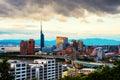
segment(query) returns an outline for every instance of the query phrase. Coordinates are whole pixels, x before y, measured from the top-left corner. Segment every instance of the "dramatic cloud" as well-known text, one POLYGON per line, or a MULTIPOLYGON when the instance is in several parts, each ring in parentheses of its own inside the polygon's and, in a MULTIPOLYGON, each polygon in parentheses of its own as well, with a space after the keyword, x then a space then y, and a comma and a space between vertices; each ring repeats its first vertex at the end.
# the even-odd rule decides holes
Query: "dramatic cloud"
MULTIPOLYGON (((0 0, 0 34, 1 38, 0 39, 13 38, 39 38, 40 28, 40 22, 42 19, 43 23, 43 32, 45 33, 45 37, 48 38, 52 39, 59 35, 71 37, 75 38, 75 37, 79 38, 80 37, 99 37, 100 35, 104 37, 112 37, 107 35, 118 35, 120 34, 119 25, 120 27, 120 0, 0 0), (103 36, 106 35, 108 36, 103 36)), ((119 35, 117 38, 118 39, 120 39, 119 35)))
POLYGON ((97 19, 97 22, 105 22, 101 19, 97 19))
POLYGON ((26 17, 34 19, 39 19, 48 20, 52 18, 56 15, 61 15, 67 17, 73 17, 77 18, 80 17, 84 17, 86 15, 86 11, 87 11, 89 15, 89 13, 95 14, 94 13, 101 16, 101 15, 108 14, 116 14, 120 13, 120 0, 0 0, 0 16, 3 17, 15 17, 13 18, 20 17, 26 17))

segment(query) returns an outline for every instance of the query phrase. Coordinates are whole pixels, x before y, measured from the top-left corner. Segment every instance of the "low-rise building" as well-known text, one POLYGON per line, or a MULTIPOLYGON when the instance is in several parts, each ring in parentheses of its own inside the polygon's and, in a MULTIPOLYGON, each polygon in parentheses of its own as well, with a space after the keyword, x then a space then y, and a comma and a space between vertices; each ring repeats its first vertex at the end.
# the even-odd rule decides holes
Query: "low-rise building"
POLYGON ((79 73, 86 74, 88 74, 96 70, 92 68, 84 68, 80 70, 79 73))

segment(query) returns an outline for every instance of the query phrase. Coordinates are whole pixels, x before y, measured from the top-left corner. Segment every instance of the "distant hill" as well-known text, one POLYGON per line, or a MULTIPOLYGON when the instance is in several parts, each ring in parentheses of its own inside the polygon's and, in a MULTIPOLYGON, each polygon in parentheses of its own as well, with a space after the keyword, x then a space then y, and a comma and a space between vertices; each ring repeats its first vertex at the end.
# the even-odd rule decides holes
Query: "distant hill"
MULTIPOLYGON (((120 41, 112 40, 107 39, 93 38, 90 38, 86 39, 81 39, 79 40, 83 40, 84 44, 87 45, 119 45, 120 43, 120 41)), ((19 45, 21 40, 13 40, 10 39, 6 40, 0 40, 0 45, 9 45, 7 44, 19 45)), ((45 45, 50 45, 48 46, 52 45, 56 45, 56 40, 48 40, 50 41, 46 40, 45 43, 45 45)), ((40 44, 40 41, 39 40, 35 40, 35 44, 38 45, 40 44)), ((70 38, 69 43, 71 40, 70 38)))
POLYGON ((82 39, 85 45, 119 45, 120 43, 120 41, 112 40, 106 39, 94 38, 89 38, 87 39, 82 39))

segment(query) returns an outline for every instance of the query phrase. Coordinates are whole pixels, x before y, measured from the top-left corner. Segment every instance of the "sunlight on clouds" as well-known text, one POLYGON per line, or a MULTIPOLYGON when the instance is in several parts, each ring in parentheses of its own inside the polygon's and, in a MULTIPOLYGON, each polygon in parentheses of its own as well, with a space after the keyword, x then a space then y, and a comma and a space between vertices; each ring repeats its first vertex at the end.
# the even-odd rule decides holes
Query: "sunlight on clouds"
POLYGON ((111 3, 111 2, 102 0, 103 1, 99 0, 95 2, 93 0, 89 1, 79 0, 17 0, 15 3, 14 0, 0 0, 0 27, 1 35, 0 33, 1 38, 0 39, 7 39, 11 38, 15 39, 32 38, 39 39, 40 27, 41 26, 40 21, 42 21, 43 31, 45 35, 45 39, 52 39, 59 35, 64 36, 66 36, 70 38, 82 38, 93 37, 110 38, 114 36, 118 39, 120 38, 120 36, 118 36, 120 33, 120 28, 119 30, 120 24, 120 8, 119 3, 115 2, 112 2, 112 4, 114 5, 110 5, 107 3, 111 3), (97 5, 101 3, 105 3, 101 5, 97 5))

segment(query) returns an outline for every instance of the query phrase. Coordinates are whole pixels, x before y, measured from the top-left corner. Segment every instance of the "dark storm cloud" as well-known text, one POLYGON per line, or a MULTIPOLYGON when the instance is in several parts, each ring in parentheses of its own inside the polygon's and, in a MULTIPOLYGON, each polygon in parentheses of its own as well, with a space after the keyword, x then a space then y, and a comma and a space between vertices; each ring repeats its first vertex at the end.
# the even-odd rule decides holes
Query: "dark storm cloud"
POLYGON ((27 2, 27 0, 5 0, 6 2, 13 6, 15 6, 13 7, 21 10, 26 4, 27 2))
POLYGON ((85 7, 89 10, 95 12, 93 11, 98 11, 110 13, 120 13, 120 10, 117 10, 117 9, 120 5, 120 0, 86 0, 85 4, 86 6, 85 7))
MULTIPOLYGON (((8 16, 10 17, 17 16, 19 17, 28 16, 33 13, 38 13, 45 14, 41 12, 45 9, 49 7, 45 7, 48 6, 52 8, 54 13, 57 14, 61 14, 61 15, 69 17, 69 16, 76 17, 81 17, 85 15, 85 10, 86 10, 91 13, 100 14, 106 13, 109 14, 115 14, 120 13, 120 0, 0 0, 0 1, 4 3, 0 3, 0 16, 4 16, 8 17, 8 16)), ((47 13, 48 17, 51 12, 47 13)))

